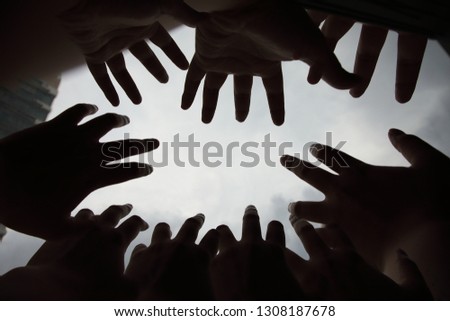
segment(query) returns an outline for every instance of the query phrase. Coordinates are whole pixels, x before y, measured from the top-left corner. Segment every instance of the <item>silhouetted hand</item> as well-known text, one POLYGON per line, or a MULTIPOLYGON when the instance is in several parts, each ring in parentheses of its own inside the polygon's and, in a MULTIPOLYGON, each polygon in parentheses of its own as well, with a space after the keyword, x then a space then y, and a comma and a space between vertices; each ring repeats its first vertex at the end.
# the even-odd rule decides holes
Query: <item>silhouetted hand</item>
POLYGON ((300 238, 310 258, 306 261, 289 250, 286 254, 287 262, 307 295, 311 298, 329 300, 428 300, 433 299, 417 266, 407 256, 401 249, 397 251, 398 258, 397 263, 399 271, 402 276, 402 284, 398 285, 386 276, 370 266, 356 253, 350 240, 337 227, 328 227, 315 230, 313 226, 304 220, 299 220, 296 216, 291 216, 291 222, 296 232, 300 238))
POLYGON ((76 229, 76 224, 70 216, 73 209, 91 192, 102 187, 123 182, 150 174, 152 170, 151 165, 140 163, 110 163, 130 156, 150 151, 158 147, 159 141, 152 139, 115 141, 100 143, 99 139, 114 128, 122 127, 129 123, 128 117, 110 113, 100 116, 81 125, 77 125, 83 118, 98 111, 94 105, 78 104, 52 120, 14 134, 0 140, 0 222, 13 229, 31 235, 43 238, 59 238, 76 229))
POLYGON ((143 300, 213 300, 209 271, 209 265, 212 258, 216 255, 218 246, 218 234, 216 230, 210 230, 197 246, 195 242, 199 231, 204 222, 205 218, 202 213, 186 220, 175 238, 171 240, 171 231, 169 225, 165 223, 160 223, 155 227, 149 247, 142 244, 136 246, 132 254, 126 273, 127 277, 134 282, 139 291, 138 299, 143 300))
POLYGON ((135 1, 119 0, 115 1, 101 0, 82 0, 80 3, 60 16, 63 24, 75 43, 80 47, 85 57, 87 65, 94 78, 112 105, 117 106, 120 102, 116 91, 107 72, 107 67, 133 103, 139 104, 142 99, 138 89, 126 68, 122 50, 128 49, 158 81, 164 83, 168 81, 168 75, 156 56, 145 41, 147 38, 162 50, 175 65, 182 69, 187 69, 189 65, 184 55, 169 34, 158 21, 161 15, 168 14, 186 25, 194 26, 203 16, 188 6, 181 0, 149 1, 135 1))
POLYGON ((64 239, 45 243, 32 258, 26 267, 16 269, 8 273, 2 281, 2 297, 9 299, 34 300, 127 300, 134 299, 136 295, 136 289, 124 276, 124 254, 131 241, 141 232, 149 227, 139 216, 132 216, 115 229, 119 220, 130 213, 132 205, 123 206, 112 206, 98 216, 86 209, 80 211, 75 218, 83 228, 64 239))
POLYGON ((311 147, 312 154, 321 162, 339 175, 336 175, 291 156, 282 156, 281 163, 300 178, 325 194, 325 200, 321 202, 297 202, 290 205, 290 212, 298 217, 317 222, 328 224, 337 224, 351 240, 359 254, 368 262, 381 270, 388 252, 399 248, 398 244, 419 229, 430 224, 437 224, 441 221, 448 221, 449 208, 446 193, 450 188, 450 159, 446 156, 416 136, 408 135, 397 129, 390 129, 389 138, 394 147, 411 163, 411 167, 386 167, 369 165, 331 147, 316 144, 311 147))
POLYGON ((266 240, 262 239, 258 213, 254 206, 248 206, 243 217, 242 237, 240 241, 236 240, 228 226, 224 225, 217 227, 220 236, 219 245, 219 255, 212 261, 211 272, 214 292, 216 300, 299 300, 304 298, 303 292, 288 267, 284 257, 285 245, 284 229, 280 222, 274 221, 268 224, 266 240))
MULTIPOLYGON (((410 100, 414 92, 417 82, 427 42, 427 38, 421 35, 405 32, 398 32, 398 46, 396 79, 395 96, 397 101, 404 104, 410 100)), ((354 87, 350 90, 350 94, 355 98, 363 95, 370 83, 381 51, 383 47, 389 30, 385 28, 368 24, 363 24, 360 36, 354 67, 354 73, 361 77, 361 81, 354 87)), ((315 11, 311 15, 317 26, 325 19, 322 31, 326 39, 331 50, 334 50, 338 42, 351 28, 354 25, 355 21, 349 18, 332 15, 325 15, 315 11)), ((313 67, 310 71, 308 78, 311 83, 317 83, 321 78, 321 70, 313 67)))
POLYGON ((357 78, 345 71, 327 45, 323 36, 300 5, 290 1, 262 0, 251 6, 234 10, 210 13, 209 18, 198 23, 196 33, 196 52, 191 62, 186 78, 182 102, 182 109, 188 109, 192 104, 201 81, 206 75, 203 94, 202 122, 207 123, 211 122, 215 112, 220 89, 229 74, 234 74, 234 87, 236 119, 241 122, 245 120, 249 112, 250 99, 253 76, 261 77, 266 90, 270 111, 274 124, 281 125, 284 121, 284 99, 281 61, 300 60, 321 70, 323 79, 332 86, 339 89, 348 89, 356 85, 357 78))

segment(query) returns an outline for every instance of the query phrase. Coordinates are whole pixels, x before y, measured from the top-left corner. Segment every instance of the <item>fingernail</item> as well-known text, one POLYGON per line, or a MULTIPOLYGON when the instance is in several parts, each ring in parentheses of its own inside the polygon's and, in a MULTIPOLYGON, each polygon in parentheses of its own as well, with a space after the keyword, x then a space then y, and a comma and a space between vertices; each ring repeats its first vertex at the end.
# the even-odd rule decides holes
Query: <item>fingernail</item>
POLYGON ((281 160, 285 167, 289 168, 290 167, 294 164, 295 158, 293 156, 287 155, 283 155, 281 158, 281 160))
POLYGON ((292 214, 294 214, 296 202, 291 202, 288 206, 288 212, 292 214))
POLYGON ((143 224, 142 231, 147 230, 149 228, 149 224, 147 222, 143 221, 143 224))
POLYGON ((205 219, 205 215, 201 213, 198 214, 194 216, 194 217, 200 220, 201 220, 202 223, 204 223, 205 219))
POLYGON ((289 219, 290 222, 293 227, 300 219, 300 218, 293 214, 290 214, 289 219))
POLYGON ((323 149, 324 148, 323 145, 322 145, 318 143, 315 143, 309 147, 311 148, 309 149, 312 155, 314 156, 318 155, 319 151, 323 149))
POLYGON ((96 105, 92 104, 89 105, 89 110, 88 114, 91 115, 96 113, 99 109, 96 105))
POLYGON ((257 217, 258 213, 256 207, 254 205, 250 205, 246 207, 245 211, 244 216, 251 215, 256 215, 257 217))
POLYGON ((145 171, 144 177, 145 176, 150 175, 153 171, 153 169, 151 165, 146 165, 144 169, 145 171))
POLYGON ((129 124, 130 122, 130 118, 128 116, 124 115, 122 115, 123 120, 125 125, 129 124))
POLYGON ((401 135, 405 135, 406 134, 402 131, 398 129, 393 128, 389 130, 388 135, 394 138, 396 138, 401 135))
POLYGON ((130 210, 133 209, 133 205, 128 203, 123 206, 125 206, 129 208, 130 210))

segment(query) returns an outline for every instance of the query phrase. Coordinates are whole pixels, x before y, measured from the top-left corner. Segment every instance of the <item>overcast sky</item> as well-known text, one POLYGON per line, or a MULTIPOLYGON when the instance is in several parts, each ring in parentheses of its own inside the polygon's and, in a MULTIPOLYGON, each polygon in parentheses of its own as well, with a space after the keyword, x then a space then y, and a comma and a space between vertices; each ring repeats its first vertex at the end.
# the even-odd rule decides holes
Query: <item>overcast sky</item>
MULTIPOLYGON (((286 102, 286 123, 279 128, 272 124, 264 91, 259 78, 254 84, 250 113, 245 124, 235 121, 231 77, 222 89, 216 114, 210 125, 201 124, 201 94, 197 97, 191 109, 183 111, 180 107, 185 72, 178 69, 155 48, 155 52, 169 72, 169 84, 160 84, 130 55, 126 55, 128 67, 143 96, 143 103, 135 107, 121 91, 121 105, 117 108, 111 107, 84 66, 63 74, 58 96, 54 102, 50 119, 78 102, 95 103, 100 109, 96 116, 110 111, 128 115, 132 121, 128 126, 113 130, 102 141, 121 139, 128 133, 133 138, 157 138, 162 142, 172 142, 176 133, 185 142, 191 133, 202 146, 210 141, 219 142, 224 148, 233 141, 241 145, 247 142, 256 142, 261 147, 250 149, 263 157, 262 142, 268 133, 276 144, 292 142, 294 147, 285 151, 302 153, 304 145, 310 142, 326 143, 326 133, 331 132, 334 146, 345 141, 344 151, 370 164, 405 166, 406 162, 388 141, 387 132, 389 128, 395 127, 420 136, 445 153, 450 155, 450 110, 447 105, 450 98, 450 59, 436 42, 429 42, 416 91, 411 102, 401 105, 394 100, 394 90, 397 34, 391 33, 383 50, 375 75, 369 88, 362 98, 354 99, 345 91, 338 91, 323 83, 313 86, 306 82, 308 67, 299 61, 283 64, 286 102)), ((202 164, 198 169, 189 165, 183 168, 174 165, 173 152, 168 149, 169 166, 155 169, 151 176, 99 190, 91 194, 77 209, 89 208, 99 214, 110 205, 130 203, 134 205, 133 213, 142 216, 150 225, 150 229, 139 236, 130 249, 138 242, 148 243, 155 224, 162 221, 169 223, 175 234, 185 219, 198 213, 205 213, 206 219, 201 235, 220 224, 228 224, 239 238, 243 212, 247 205, 253 204, 258 208, 264 233, 268 222, 274 219, 280 220, 285 226, 289 248, 302 252, 297 238, 289 225, 287 207, 289 202, 297 200, 322 200, 322 194, 298 179, 278 164, 278 150, 272 149, 271 160, 277 163, 274 168, 262 162, 257 167, 247 168, 239 166, 240 161, 252 161, 234 148, 232 167, 226 166, 224 157, 215 159, 224 163, 213 169, 202 164)), ((0 247, 0 274, 16 266, 24 265, 42 241, 9 230, 0 247)), ((358 25, 338 44, 337 55, 347 70, 352 70, 359 32, 358 25)), ((171 33, 190 61, 194 51, 194 30, 184 27, 171 33)), ((163 159, 162 147, 152 155, 156 161, 163 159)), ((196 160, 202 161, 202 149, 197 147, 196 160)), ((187 155, 182 153, 182 160, 187 161, 187 155)))

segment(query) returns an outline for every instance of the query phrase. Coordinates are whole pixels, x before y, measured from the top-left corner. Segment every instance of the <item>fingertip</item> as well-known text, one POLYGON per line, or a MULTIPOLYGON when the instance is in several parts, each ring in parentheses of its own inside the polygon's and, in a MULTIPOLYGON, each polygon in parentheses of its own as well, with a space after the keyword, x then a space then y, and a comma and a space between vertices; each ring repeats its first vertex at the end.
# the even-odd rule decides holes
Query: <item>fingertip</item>
POLYGON ((352 97, 355 98, 359 98, 365 93, 366 87, 362 88, 358 87, 353 87, 355 88, 351 88, 349 92, 352 97))
POLYGON ((132 96, 131 101, 134 103, 132 104, 138 105, 142 103, 142 99, 141 95, 133 97, 132 96))
POLYGON ((202 122, 205 124, 209 124, 211 123, 213 118, 208 116, 207 118, 207 116, 203 116, 202 118, 202 122))
POLYGON ((195 97, 192 95, 185 92, 182 96, 181 108, 184 110, 186 110, 190 108, 192 104, 195 97))
POLYGON ((88 104, 86 105, 88 109, 87 112, 88 115, 92 115, 98 112, 99 110, 98 106, 97 106, 93 104, 88 104))
POLYGON ((281 164, 288 169, 291 169, 294 165, 296 158, 290 155, 282 155, 280 159, 281 164))
POLYGON ((406 135, 402 130, 394 128, 391 128, 388 133, 389 135, 389 136, 393 137, 397 137, 401 135, 406 135))
POLYGON ((197 220, 203 225, 203 224, 205 221, 205 215, 201 213, 198 214, 193 217, 197 220))
POLYGON ((147 144, 151 144, 151 148, 150 146, 149 150, 153 150, 157 149, 160 145, 160 144, 159 140, 154 138, 150 138, 145 140, 147 144))
POLYGON ((277 119, 273 119, 274 126, 275 125, 279 127, 283 125, 285 120, 283 115, 283 118, 277 119))
POLYGON ((289 203, 288 207, 288 211, 289 213, 294 214, 295 212, 295 208, 296 202, 292 202, 290 203, 289 203))
POLYGON ((401 137, 407 135, 402 131, 400 130, 395 128, 391 128, 388 132, 388 136, 391 142, 394 146, 397 146, 398 141, 401 137))
POLYGON ((254 214, 258 215, 256 214, 258 214, 256 207, 253 205, 248 205, 245 210, 245 214, 243 215, 251 214, 249 215, 254 214))
POLYGON ((412 97, 412 94, 407 94, 400 92, 396 92, 396 99, 398 103, 403 104, 404 104, 410 101, 412 97))
POLYGON ((142 224, 141 231, 145 231, 145 230, 149 229, 149 225, 146 221, 142 220, 142 224))

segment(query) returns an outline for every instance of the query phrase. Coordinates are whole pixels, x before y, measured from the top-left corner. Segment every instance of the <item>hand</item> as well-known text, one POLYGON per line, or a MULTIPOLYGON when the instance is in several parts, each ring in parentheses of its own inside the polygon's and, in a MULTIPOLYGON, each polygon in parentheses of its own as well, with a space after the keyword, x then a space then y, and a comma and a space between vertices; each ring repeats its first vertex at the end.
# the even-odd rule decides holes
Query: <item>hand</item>
POLYGON ((128 117, 115 114, 105 114, 81 125, 77 125, 83 118, 96 112, 97 108, 93 105, 79 104, 69 109, 54 119, 17 133, 0 140, 0 222, 7 226, 20 232, 46 239, 62 237, 76 229, 76 223, 70 218, 71 212, 83 199, 93 191, 102 187, 123 182, 150 174, 152 170, 150 165, 139 163, 110 163, 130 156, 150 151, 158 147, 159 141, 152 139, 115 141, 99 143, 99 139, 114 128, 125 126, 129 121, 128 117))
POLYGON ((284 257, 285 245, 285 237, 283 227, 280 222, 274 221, 269 224, 267 229, 266 240, 262 239, 258 213, 254 206, 248 206, 243 217, 242 236, 241 240, 237 241, 228 227, 224 225, 217 227, 220 236, 219 243, 219 254, 212 262, 211 270, 214 293, 217 300, 299 300, 304 298, 302 290, 289 270, 284 257))
POLYGON ((211 230, 203 237, 198 246, 194 243, 205 218, 201 213, 185 221, 175 239, 170 239, 171 235, 170 227, 165 223, 161 223, 156 226, 153 233, 151 243, 148 247, 142 244, 138 245, 134 250, 129 264, 126 270, 127 277, 134 282, 139 290, 138 300, 213 300, 209 274, 209 266, 211 259, 217 254, 218 240, 217 230, 211 230))
POLYGON ((312 146, 311 151, 316 158, 339 175, 335 175, 316 167, 309 163, 290 156, 282 156, 281 163, 299 177, 325 194, 325 200, 321 202, 298 202, 290 204, 290 212, 301 218, 326 224, 336 224, 349 236, 357 251, 366 261, 382 270, 385 258, 389 252, 401 248, 398 244, 420 229, 431 224, 435 224, 448 219, 449 206, 446 201, 446 191, 450 190, 450 159, 416 136, 406 134, 399 130, 393 129, 389 131, 389 138, 394 147, 411 163, 411 167, 386 167, 369 165, 331 147, 316 144, 312 146))
MULTIPOLYGON (((404 104, 410 100, 414 92, 417 82, 427 42, 427 38, 421 35, 405 32, 398 32, 398 46, 395 97, 397 101, 404 104)), ((367 24, 363 24, 360 36, 354 67, 354 73, 361 77, 361 81, 354 87, 350 90, 350 94, 356 98, 363 95, 370 83, 381 51, 383 47, 389 30, 382 27, 367 24)), ((312 18, 318 26, 325 19, 322 31, 329 45, 330 49, 334 51, 338 41, 349 31, 355 22, 354 20, 348 18, 332 15, 327 16, 313 11, 312 18)), ((311 68, 308 78, 312 84, 319 81, 321 77, 319 69, 311 68)))
POLYGON ((115 1, 101 0, 81 0, 79 4, 63 13, 60 17, 63 24, 75 43, 80 47, 85 57, 87 65, 95 80, 112 105, 116 106, 120 103, 118 95, 107 72, 107 66, 119 84, 133 103, 140 104, 142 99, 137 87, 126 68, 122 51, 127 48, 157 80, 163 83, 168 82, 168 75, 156 56, 145 41, 146 37, 160 48, 175 65, 182 69, 187 69, 189 64, 184 55, 169 34, 158 21, 161 15, 166 14, 170 15, 181 22, 193 27, 203 16, 185 4, 182 0, 148 1, 135 1, 119 0, 115 1))
POLYGON ((139 216, 132 216, 115 229, 119 220, 130 213, 132 205, 123 206, 112 206, 96 217, 90 210, 85 209, 80 211, 75 218, 84 228, 60 241, 46 242, 31 259, 26 267, 13 270, 6 275, 4 280, 2 280, 4 293, 0 295, 9 299, 32 300, 127 300, 134 299, 136 295, 136 288, 123 276, 124 268, 124 254, 131 241, 141 232, 149 227, 139 216))
POLYGON ((211 13, 209 18, 199 23, 196 32, 196 52, 191 62, 186 78, 182 102, 182 109, 188 109, 192 104, 201 81, 206 76, 203 93, 202 122, 207 123, 211 122, 215 112, 220 89, 229 74, 234 74, 234 84, 236 119, 241 122, 245 120, 249 112, 250 99, 253 75, 261 77, 266 90, 270 111, 274 124, 281 125, 284 121, 284 99, 281 61, 300 60, 320 69, 322 78, 333 87, 341 89, 348 89, 356 85, 357 78, 343 70, 337 59, 329 49, 319 29, 312 22, 302 7, 291 1, 262 0, 251 6, 234 10, 211 13))
POLYGON ((291 222, 297 234, 300 238, 310 258, 307 262, 289 250, 286 255, 288 263, 308 297, 327 300, 432 300, 431 295, 419 270, 403 251, 397 250, 397 265, 402 277, 402 284, 398 285, 386 276, 368 265, 355 251, 352 244, 341 230, 335 227, 329 227, 317 229, 304 220, 299 220, 296 216, 291 216, 291 222))

